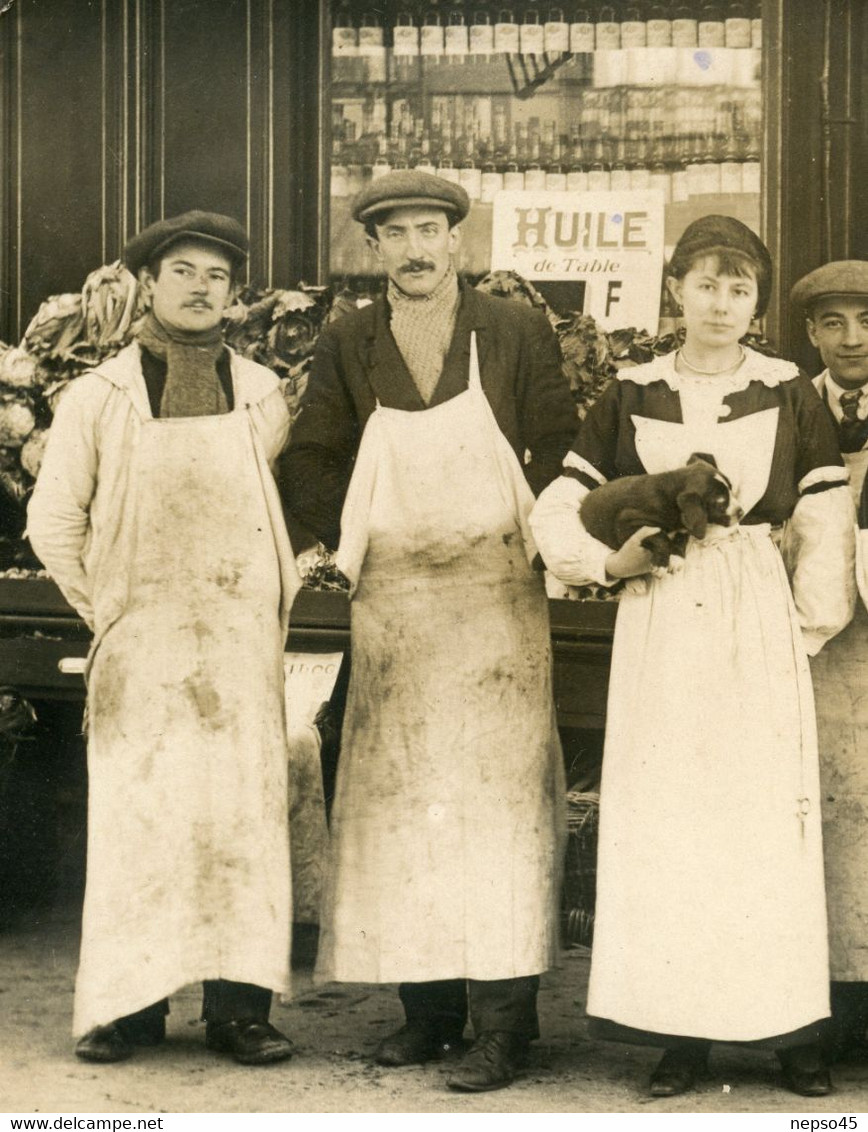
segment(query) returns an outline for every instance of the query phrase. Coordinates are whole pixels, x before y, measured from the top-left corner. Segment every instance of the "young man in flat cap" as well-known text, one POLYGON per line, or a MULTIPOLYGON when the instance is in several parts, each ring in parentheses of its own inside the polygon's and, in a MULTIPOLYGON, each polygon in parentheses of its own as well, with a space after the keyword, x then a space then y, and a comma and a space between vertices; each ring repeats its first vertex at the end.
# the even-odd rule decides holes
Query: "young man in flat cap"
POLYGON ((35 552, 95 635, 88 670, 88 862, 74 1022, 77 1055, 86 1061, 114 1062, 165 1037, 166 995, 203 979, 207 1046, 246 1064, 263 1064, 291 1057, 291 1042, 267 1023, 272 992, 289 990, 290 902, 282 657, 289 605, 299 584, 270 467, 288 436, 288 412, 275 374, 226 348, 220 326, 247 252, 247 237, 237 221, 217 214, 192 212, 153 224, 128 243, 124 259, 150 298, 150 310, 132 345, 72 383, 58 407, 29 512, 29 532, 35 552))
MULTIPOLYGON (((865 692, 868 687, 868 613, 860 601, 851 624, 812 659, 823 792, 823 831, 829 927, 832 1013, 832 1058, 840 1058, 859 1052, 866 1057, 865 1033, 868 1020, 868 718, 865 692)), ((792 304, 806 316, 807 333, 826 367, 813 381, 838 424, 839 440, 858 514, 857 555, 857 581, 864 600, 868 595, 863 572, 868 524, 866 473, 868 466, 868 262, 859 260, 830 262, 805 276, 792 288, 792 304)))
POLYGON ((468 1008, 477 1040, 447 1080, 452 1089, 475 1091, 508 1085, 537 1033, 537 978, 555 956, 563 822, 563 764, 553 713, 549 628, 542 576, 530 567, 535 553, 526 519, 536 493, 556 475, 577 423, 554 332, 541 313, 460 285, 453 265, 469 203, 465 190, 436 176, 410 171, 385 175, 357 197, 352 207, 387 278, 386 292, 373 303, 336 321, 322 333, 302 408, 278 478, 289 511, 337 553, 337 562, 353 585, 351 677, 332 823, 333 843, 322 916, 318 976, 339 981, 398 982, 407 1024, 377 1046, 378 1063, 402 1066, 461 1051, 468 1008))

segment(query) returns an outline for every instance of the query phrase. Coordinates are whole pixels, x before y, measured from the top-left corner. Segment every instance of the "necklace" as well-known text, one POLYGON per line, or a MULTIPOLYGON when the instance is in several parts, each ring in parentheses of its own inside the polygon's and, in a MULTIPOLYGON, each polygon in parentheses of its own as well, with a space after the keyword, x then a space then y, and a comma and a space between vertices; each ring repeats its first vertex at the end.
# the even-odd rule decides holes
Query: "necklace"
POLYGON ((740 355, 737 362, 728 365, 716 370, 708 370, 702 369, 692 364, 686 356, 683 348, 679 349, 678 353, 684 365, 694 373, 703 376, 718 376, 731 370, 735 370, 742 364, 745 359, 745 351, 743 346, 739 345, 739 351, 740 355))

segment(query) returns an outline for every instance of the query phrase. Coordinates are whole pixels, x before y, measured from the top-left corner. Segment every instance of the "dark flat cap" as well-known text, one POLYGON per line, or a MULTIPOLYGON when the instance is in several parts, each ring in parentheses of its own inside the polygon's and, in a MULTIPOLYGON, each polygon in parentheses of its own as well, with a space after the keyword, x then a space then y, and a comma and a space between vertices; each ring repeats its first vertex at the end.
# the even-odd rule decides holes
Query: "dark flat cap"
POLYGON ((178 216, 157 221, 132 238, 125 247, 123 258, 127 267, 134 274, 174 244, 186 239, 193 239, 215 244, 237 265, 247 258, 249 247, 248 238, 242 226, 233 218, 222 214, 193 210, 178 216))
POLYGON ((670 261, 670 271, 681 278, 701 256, 730 252, 738 253, 752 262, 756 268, 758 293, 757 316, 761 318, 767 308, 771 292, 772 262, 770 254, 761 239, 746 225, 733 217, 723 215, 711 214, 699 218, 688 224, 677 243, 670 261))
POLYGON ((470 210, 470 200, 465 190, 460 186, 435 175, 414 170, 399 170, 382 176, 372 182, 356 195, 352 203, 352 215, 357 221, 364 222, 377 214, 396 208, 412 207, 444 209, 461 221, 470 210))
POLYGON ((791 290, 790 299, 793 306, 807 312, 814 302, 822 297, 855 295, 868 296, 868 260, 845 260, 830 262, 814 270, 798 280, 791 290))

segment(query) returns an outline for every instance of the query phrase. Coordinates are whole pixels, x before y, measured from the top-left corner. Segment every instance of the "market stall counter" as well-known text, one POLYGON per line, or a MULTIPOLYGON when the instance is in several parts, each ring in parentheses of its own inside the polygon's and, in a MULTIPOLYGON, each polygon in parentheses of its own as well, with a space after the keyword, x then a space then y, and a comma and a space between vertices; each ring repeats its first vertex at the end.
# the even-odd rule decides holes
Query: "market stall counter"
MULTIPOLYGON (((90 633, 50 579, 42 577, 0 578, 0 685, 12 687, 30 699, 75 700, 84 698, 83 662, 90 646, 90 633)), ((566 729, 602 729, 604 725, 609 663, 617 602, 591 600, 573 601, 553 599, 549 602, 554 660, 554 686, 559 727, 566 729)), ((293 607, 286 650, 305 653, 329 653, 349 649, 349 603, 345 592, 301 589, 293 607)))

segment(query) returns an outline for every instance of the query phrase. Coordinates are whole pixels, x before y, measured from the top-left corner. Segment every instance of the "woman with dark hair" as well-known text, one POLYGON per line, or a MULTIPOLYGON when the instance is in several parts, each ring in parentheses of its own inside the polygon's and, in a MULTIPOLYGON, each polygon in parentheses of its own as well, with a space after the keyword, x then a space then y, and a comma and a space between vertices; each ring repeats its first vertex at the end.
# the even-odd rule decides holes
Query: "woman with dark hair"
POLYGON ((665 1052, 650 1080, 652 1096, 673 1096, 692 1087, 714 1041, 759 1044, 777 1050, 788 1087, 802 1095, 824 1095, 832 1086, 817 1043, 829 1010, 826 926, 815 718, 808 661, 852 616, 853 511, 831 419, 808 379, 792 363, 760 355, 740 341, 767 306, 772 275, 769 252, 753 232, 731 217, 707 216, 688 226, 672 255, 668 287, 683 313, 685 339, 678 351, 622 372, 587 414, 561 476, 540 496, 531 518, 532 530, 549 570, 567 584, 628 582, 621 597, 613 653, 602 783, 596 922, 588 1005, 597 1036, 664 1046, 665 1052), (730 481, 744 515, 740 525, 710 526, 704 539, 689 538, 681 570, 653 571, 644 527, 617 551, 591 537, 581 523, 581 500, 597 486, 620 476, 667 471, 685 464, 692 453, 710 454, 730 481))

